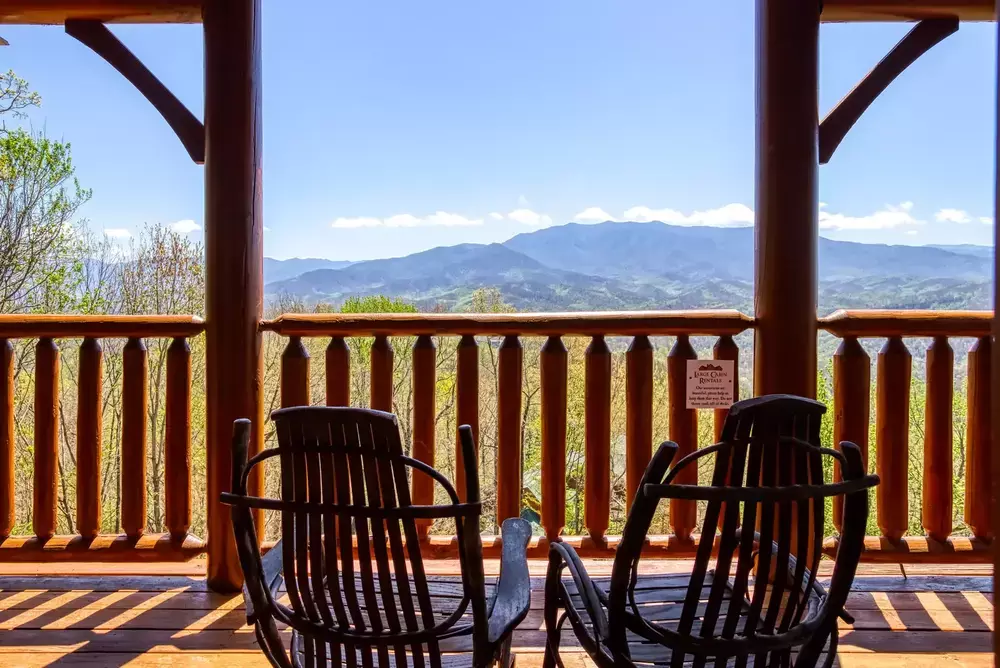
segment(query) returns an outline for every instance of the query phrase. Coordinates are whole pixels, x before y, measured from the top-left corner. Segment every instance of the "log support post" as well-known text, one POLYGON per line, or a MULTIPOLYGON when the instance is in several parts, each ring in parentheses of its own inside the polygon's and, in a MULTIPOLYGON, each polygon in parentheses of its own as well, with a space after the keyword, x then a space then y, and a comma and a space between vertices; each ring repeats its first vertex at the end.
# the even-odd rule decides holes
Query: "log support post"
MULTIPOLYGON (((209 587, 218 591, 237 591, 242 581, 228 508, 220 503, 219 494, 230 489, 232 424, 237 418, 249 418, 253 421, 250 455, 262 449, 263 418, 260 322, 263 303, 262 144, 260 29, 260 0, 205 0, 203 7, 205 59, 205 132, 206 138, 205 185, 207 417, 207 571, 209 587)), ((249 481, 254 496, 262 489, 260 475, 249 481)))

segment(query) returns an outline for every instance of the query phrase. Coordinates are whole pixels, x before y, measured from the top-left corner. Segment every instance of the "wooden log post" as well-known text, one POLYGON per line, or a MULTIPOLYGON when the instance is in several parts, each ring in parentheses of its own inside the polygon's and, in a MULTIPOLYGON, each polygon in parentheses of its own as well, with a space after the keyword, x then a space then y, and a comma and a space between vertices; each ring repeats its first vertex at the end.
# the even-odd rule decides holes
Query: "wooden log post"
POLYGON ((455 487, 461 501, 466 501, 466 484, 463 453, 458 430, 463 424, 471 427, 477 455, 479 450, 479 348, 475 336, 467 335, 461 337, 457 349, 456 421, 455 444, 455 487))
POLYGON ((325 352, 326 378, 326 405, 331 406, 350 406, 350 384, 351 380, 350 373, 351 367, 350 350, 344 337, 334 336, 330 340, 325 352))
POLYGON ((991 520, 991 470, 995 463, 990 451, 993 441, 991 413, 992 405, 991 387, 992 343, 990 337, 982 337, 975 342, 968 355, 967 428, 967 463, 965 513, 965 520, 975 536, 986 539, 994 535, 991 520))
POLYGON ((901 337, 889 337, 878 355, 877 365, 876 450, 876 471, 882 481, 876 489, 878 525, 883 534, 890 542, 898 542, 907 530, 908 522, 909 401, 911 373, 911 356, 901 337))
POLYGON ((101 511, 101 497, 100 482, 102 478, 101 453, 103 426, 103 354, 99 339, 87 337, 82 342, 79 353, 77 429, 76 457, 77 461, 77 488, 76 492, 77 532, 86 539, 96 537, 100 531, 101 511))
POLYGON ((591 538, 597 545, 605 545, 605 536, 610 524, 611 480, 611 389, 612 357, 604 336, 598 335, 593 337, 585 353, 585 524, 591 538))
POLYGON ((136 539, 144 533, 147 517, 146 495, 148 414, 148 358, 146 346, 142 338, 129 338, 123 352, 122 429, 121 464, 121 522, 124 533, 131 539, 136 539))
MULTIPOLYGON (((841 443, 846 441, 855 443, 859 447, 867 472, 868 464, 870 412, 871 362, 870 358, 856 337, 850 336, 842 340, 833 358, 834 412, 834 447, 839 449, 841 443)), ((833 503, 833 523, 839 532, 843 526, 843 497, 836 497, 833 503)), ((839 462, 834 461, 834 480, 838 481, 842 479, 839 462)))
MULTIPOLYGON (((679 446, 675 461, 686 455, 696 451, 698 435, 698 411, 686 408, 687 361, 697 359, 697 355, 693 348, 687 335, 679 335, 668 355, 667 365, 668 375, 669 421, 669 438, 679 446)), ((697 524, 697 506, 695 501, 678 499, 670 499, 670 521, 675 536, 681 541, 689 541, 697 524)), ((681 471, 674 480, 675 484, 688 485, 698 485, 697 467, 690 466, 681 471)))
POLYGON ((311 361, 309 353, 302 341, 301 337, 293 336, 289 340, 282 355, 280 381, 281 407, 304 406, 311 406, 310 377, 310 365, 311 361))
MULTIPOLYGON (((412 355, 413 410, 412 457, 433 467, 435 463, 436 391, 436 346, 433 338, 428 335, 419 335, 414 343, 412 355)), ((411 500, 414 505, 433 505, 435 483, 431 477, 414 470, 411 479, 411 500)), ((419 538, 426 538, 434 520, 416 520, 419 538)))
POLYGON ((640 481, 652 455, 653 403, 653 348, 648 336, 635 336, 632 341, 626 355, 626 507, 630 508, 640 481))
MULTIPOLYGON (((713 359, 718 360, 728 360, 734 362, 734 372, 733 395, 732 399, 734 403, 739 400, 739 348, 731 335, 724 335, 719 337, 713 348, 713 359)), ((729 408, 724 409, 715 409, 714 414, 714 437, 716 443, 721 441, 724 424, 729 412, 729 408)), ((725 513, 720 511, 720 524, 724 519, 725 513)))
POLYGON ((14 388, 14 351, 12 342, 8 339, 0 339, 0 539, 7 537, 13 532, 16 519, 15 494, 14 388))
POLYGON ((501 525, 504 519, 519 516, 521 511, 522 475, 522 445, 521 441, 523 374, 523 349, 518 335, 505 336, 498 352, 498 382, 497 435, 498 445, 497 468, 497 525, 501 525))
POLYGON ((927 384, 925 406, 925 433, 923 459, 922 524, 927 535, 934 540, 944 541, 950 536, 953 526, 953 421, 954 354, 947 337, 939 336, 934 338, 927 351, 926 362, 926 372, 927 384))
POLYGON ((370 373, 370 407, 375 410, 379 410, 387 412, 393 412, 393 368, 394 352, 387 336, 378 334, 373 342, 370 353, 371 368, 370 373))
POLYGON ((33 491, 33 528, 35 535, 41 539, 48 539, 54 535, 57 526, 58 448, 60 351, 51 338, 41 338, 36 345, 34 405, 35 417, 33 491))
POLYGON ((757 0, 756 60, 757 66, 757 90, 755 262, 754 300, 756 324, 754 362, 755 395, 785 393, 815 398, 817 363, 818 136, 818 44, 821 2, 796 0, 757 0))
POLYGON ((540 354, 541 430, 541 504, 542 525, 548 541, 558 540, 565 525, 566 489, 567 386, 568 353, 560 336, 550 336, 543 345, 540 354))
MULTIPOLYGON (((263 444, 263 414, 260 322, 263 314, 263 223, 260 0, 205 0, 203 5, 206 159, 205 163, 206 329, 207 443, 207 576, 209 587, 219 591, 237 591, 243 582, 230 519, 230 509, 220 503, 220 493, 231 490, 231 442, 234 419, 251 418, 253 425, 249 455, 259 452, 263 444)), ((253 495, 261 494, 263 478, 259 473, 251 477, 248 492, 253 495)))
POLYGON ((182 540, 190 529, 192 509, 191 488, 191 397, 192 372, 191 351, 187 338, 179 337, 173 340, 167 352, 165 455, 166 505, 165 517, 167 529, 174 540, 182 540))

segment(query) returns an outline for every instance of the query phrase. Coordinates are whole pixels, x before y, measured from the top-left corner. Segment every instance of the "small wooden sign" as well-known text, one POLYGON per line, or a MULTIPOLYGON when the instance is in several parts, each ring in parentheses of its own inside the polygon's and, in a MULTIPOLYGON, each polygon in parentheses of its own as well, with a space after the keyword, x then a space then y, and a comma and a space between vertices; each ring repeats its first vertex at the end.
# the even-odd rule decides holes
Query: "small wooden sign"
POLYGON ((686 409, 709 409, 728 408, 732 405, 734 396, 735 370, 735 363, 731 360, 688 360, 687 365, 686 400, 686 409))

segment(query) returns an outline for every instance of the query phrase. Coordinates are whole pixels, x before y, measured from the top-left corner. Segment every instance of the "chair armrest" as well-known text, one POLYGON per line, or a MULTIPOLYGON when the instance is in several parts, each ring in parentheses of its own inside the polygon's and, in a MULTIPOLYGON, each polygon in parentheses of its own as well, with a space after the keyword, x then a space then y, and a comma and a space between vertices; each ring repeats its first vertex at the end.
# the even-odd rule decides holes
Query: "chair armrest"
MULTIPOLYGON (((261 581, 264 587, 268 589, 272 598, 276 600, 283 580, 282 544, 280 539, 260 560, 261 581)), ((245 604, 247 623, 253 625, 256 621, 256 614, 251 595, 246 582, 245 582, 242 589, 245 604)))
POLYGON ((502 547, 500 573, 496 587, 496 592, 488 621, 488 639, 490 643, 498 643, 512 632, 517 625, 526 617, 530 606, 530 580, 526 553, 531 534, 530 523, 518 518, 509 518, 503 522, 501 529, 502 547))
MULTIPOLYGON (((564 542, 550 543, 550 552, 557 552, 561 556, 567 567, 580 595, 586 610, 591 619, 598 640, 606 640, 609 636, 609 625, 602 604, 602 597, 601 593, 590 578, 585 566, 573 548, 564 542)), ((606 596, 603 599, 606 604, 606 596)))

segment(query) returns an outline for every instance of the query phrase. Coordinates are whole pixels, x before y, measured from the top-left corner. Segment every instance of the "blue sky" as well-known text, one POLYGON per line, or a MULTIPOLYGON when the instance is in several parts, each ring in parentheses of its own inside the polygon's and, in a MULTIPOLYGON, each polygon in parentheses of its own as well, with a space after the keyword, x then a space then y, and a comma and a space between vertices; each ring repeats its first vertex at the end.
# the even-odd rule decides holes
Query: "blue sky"
MULTIPOLYGON (((264 1, 265 252, 274 257, 306 256, 351 259, 397 256, 443 244, 498 241, 543 225, 608 218, 738 226, 752 222, 754 163, 754 3, 610 2, 336 2, 324 0, 264 1)), ((991 243, 996 26, 967 24, 904 74, 866 114, 821 173, 821 233, 832 238, 888 243, 991 243)), ((2 26, 0 32, 12 45, 0 50, 0 68, 13 68, 43 95, 43 108, 31 115, 32 126, 72 142, 79 178, 95 195, 82 212, 95 227, 123 239, 147 222, 175 223, 197 237, 204 220, 203 175, 149 104, 97 56, 55 27, 2 26)), ((201 26, 115 26, 114 30, 199 117, 203 101, 201 26)), ((907 25, 824 25, 820 80, 821 116, 906 32, 907 25)))

